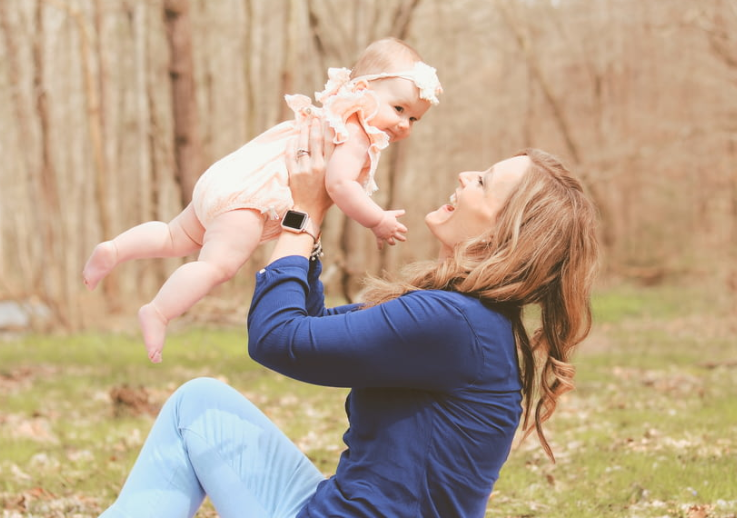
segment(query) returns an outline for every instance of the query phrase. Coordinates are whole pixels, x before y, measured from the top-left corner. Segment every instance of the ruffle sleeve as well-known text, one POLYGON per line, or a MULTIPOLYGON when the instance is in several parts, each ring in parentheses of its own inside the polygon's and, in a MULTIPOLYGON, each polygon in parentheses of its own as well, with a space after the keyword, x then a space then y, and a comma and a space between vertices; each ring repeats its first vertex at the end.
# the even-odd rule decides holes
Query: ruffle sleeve
POLYGON ((335 132, 334 144, 340 144, 346 141, 349 137, 347 122, 352 116, 356 115, 370 142, 368 152, 370 160, 370 170, 363 188, 370 194, 378 189, 373 177, 379 161, 381 151, 389 145, 389 137, 385 132, 371 125, 369 121, 374 117, 378 110, 380 102, 375 92, 366 88, 358 88, 350 79, 350 71, 344 68, 340 69, 332 68, 328 72, 329 79, 323 91, 316 93, 316 98, 322 105, 323 115, 328 124, 335 132))

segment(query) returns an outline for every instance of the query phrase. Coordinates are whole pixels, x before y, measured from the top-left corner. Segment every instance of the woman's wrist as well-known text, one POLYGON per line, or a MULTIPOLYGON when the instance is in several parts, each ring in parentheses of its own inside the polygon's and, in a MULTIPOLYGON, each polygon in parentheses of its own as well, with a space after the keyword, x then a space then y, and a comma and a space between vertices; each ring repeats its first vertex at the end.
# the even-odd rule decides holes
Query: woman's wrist
POLYGON ((289 256, 301 256, 310 259, 313 255, 315 246, 320 241, 314 241, 312 237, 305 232, 297 233, 282 231, 272 251, 269 264, 281 258, 289 256))
POLYGON ((311 203, 302 205, 296 205, 285 213, 282 222, 282 231, 271 254, 270 263, 287 256, 300 255, 312 261, 319 259, 322 255, 322 248, 320 240, 320 225, 324 217, 324 211, 317 208, 312 207, 313 213, 317 214, 316 220, 309 211, 311 203))
POLYGON ((286 211, 281 220, 281 226, 284 231, 299 234, 303 233, 312 237, 313 242, 317 242, 320 236, 320 231, 319 218, 316 223, 309 213, 295 206, 295 207, 286 211))
POLYGON ((324 217, 324 211, 317 209, 313 209, 312 213, 305 209, 304 205, 295 205, 294 210, 300 210, 308 215, 308 220, 303 232, 307 234, 313 239, 313 246, 308 259, 311 261, 316 261, 324 256, 321 242, 321 224, 324 217), (317 214, 317 219, 315 219, 311 214, 317 214))

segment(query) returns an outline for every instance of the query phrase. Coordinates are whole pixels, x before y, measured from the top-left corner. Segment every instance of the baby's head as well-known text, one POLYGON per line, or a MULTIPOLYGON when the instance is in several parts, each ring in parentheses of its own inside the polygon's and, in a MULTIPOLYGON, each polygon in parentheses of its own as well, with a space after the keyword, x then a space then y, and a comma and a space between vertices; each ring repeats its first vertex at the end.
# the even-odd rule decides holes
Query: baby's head
POLYGON ((388 134, 392 142, 407 138, 411 133, 413 124, 423 116, 430 106, 439 103, 437 96, 443 91, 434 69, 423 62, 418 52, 405 42, 395 38, 385 38, 374 42, 367 47, 358 59, 351 72, 351 78, 358 84, 362 84, 376 92, 381 103, 375 116, 370 119, 370 123, 388 134))
POLYGON ((355 79, 360 76, 371 75, 390 72, 396 72, 411 69, 415 62, 421 62, 422 58, 416 50, 405 42, 396 38, 389 37, 375 41, 366 48, 359 57, 351 71, 351 77, 355 79))

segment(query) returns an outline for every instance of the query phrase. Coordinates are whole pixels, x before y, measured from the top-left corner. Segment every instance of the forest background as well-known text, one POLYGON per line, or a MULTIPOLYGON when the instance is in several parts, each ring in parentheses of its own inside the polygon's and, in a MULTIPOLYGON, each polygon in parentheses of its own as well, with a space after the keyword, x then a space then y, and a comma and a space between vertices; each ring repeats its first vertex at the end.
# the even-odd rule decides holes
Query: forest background
MULTIPOLYGON (((373 39, 392 35, 409 41, 438 72, 445 90, 440 105, 429 112, 409 140, 390 147, 379 168, 377 202, 385 208, 406 208, 409 241, 378 253, 372 234, 333 209, 324 230, 327 295, 349 300, 356 296, 363 274, 397 269, 405 261, 432 257, 436 251, 422 220, 425 214, 447 200, 462 170, 482 169, 526 146, 539 147, 557 154, 580 175, 599 208, 605 278, 626 277, 647 285, 694 277, 717 296, 730 298, 737 308, 737 0, 353 0, 0 0, 0 300, 12 300, 31 310, 37 330, 115 329, 118 315, 128 324, 138 306, 150 299, 180 260, 145 260, 122 265, 91 294, 82 285, 80 270, 95 244, 143 221, 172 219, 188 201, 194 181, 207 166, 289 115, 283 94, 321 91, 328 67, 350 66, 359 52, 373 39)), ((254 272, 263 265, 266 251, 261 251, 237 276, 195 307, 193 318, 244 322, 254 272)))

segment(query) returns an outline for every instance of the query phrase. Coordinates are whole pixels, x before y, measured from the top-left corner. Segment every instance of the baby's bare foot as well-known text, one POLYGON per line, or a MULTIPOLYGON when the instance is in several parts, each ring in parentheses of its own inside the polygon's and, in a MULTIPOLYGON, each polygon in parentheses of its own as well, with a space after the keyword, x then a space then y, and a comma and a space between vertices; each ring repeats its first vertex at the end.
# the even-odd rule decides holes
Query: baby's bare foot
POLYGON ((117 250, 113 241, 106 241, 97 245, 93 251, 83 270, 83 281, 89 290, 93 290, 102 279, 110 273, 117 263, 117 250))
POLYGON ((162 360, 162 354, 168 321, 151 302, 141 307, 138 314, 139 322, 142 329, 144 343, 150 360, 154 363, 160 363, 162 360))

